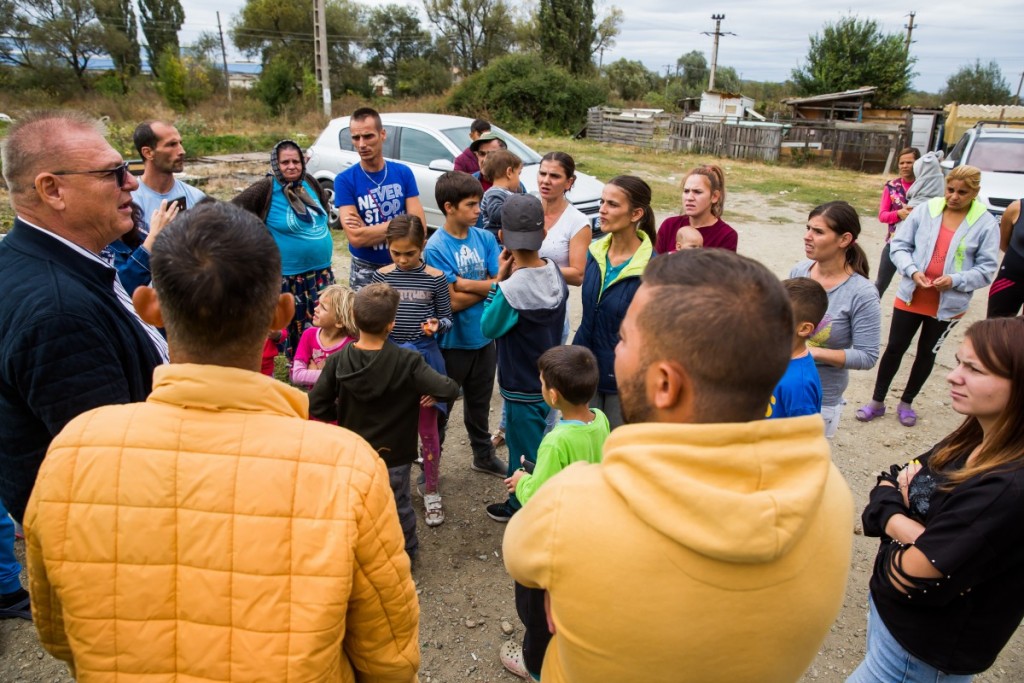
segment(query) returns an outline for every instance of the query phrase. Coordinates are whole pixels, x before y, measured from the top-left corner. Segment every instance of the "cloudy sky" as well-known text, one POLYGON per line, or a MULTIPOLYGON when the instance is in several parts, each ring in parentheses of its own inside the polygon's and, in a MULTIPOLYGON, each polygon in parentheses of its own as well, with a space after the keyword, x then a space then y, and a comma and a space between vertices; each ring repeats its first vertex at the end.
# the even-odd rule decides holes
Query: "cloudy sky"
MULTIPOLYGON (((615 47, 603 55, 605 63, 621 58, 638 59, 651 69, 664 73, 666 64, 674 65, 679 56, 695 48, 710 57, 713 38, 702 34, 714 30, 711 14, 725 14, 721 31, 735 33, 721 38, 718 64, 734 67, 744 79, 784 81, 806 56, 809 35, 819 32, 824 25, 854 11, 858 16, 878 20, 884 31, 904 34, 909 12, 917 9, 911 52, 918 58, 913 88, 933 92, 942 89, 948 76, 960 66, 980 58, 985 63, 995 59, 1014 92, 1024 70, 1024 3, 1019 0, 932 0, 917 7, 908 1, 904 10, 891 0, 862 0, 855 5, 847 0, 799 0, 771 5, 758 0, 723 0, 707 3, 686 3, 687 9, 679 9, 680 0, 597 0, 598 11, 611 3, 624 9, 625 19, 615 47)), ((201 31, 216 31, 216 13, 219 9, 225 29, 244 5, 244 0, 182 0, 187 19, 181 33, 182 43, 190 44, 201 31)), ((389 0, 418 8, 426 24, 421 0, 389 0)), ((357 0, 371 6, 374 0, 357 0)), ((516 8, 525 3, 512 0, 516 8)))

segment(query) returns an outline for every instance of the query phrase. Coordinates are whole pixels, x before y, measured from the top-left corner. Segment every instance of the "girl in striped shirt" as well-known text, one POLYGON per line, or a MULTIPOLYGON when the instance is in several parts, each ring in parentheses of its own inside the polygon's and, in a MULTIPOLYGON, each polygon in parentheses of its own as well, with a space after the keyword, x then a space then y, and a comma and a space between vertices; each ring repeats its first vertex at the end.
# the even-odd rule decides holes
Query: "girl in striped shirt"
MULTIPOLYGON (((446 375, 444 361, 437 343, 437 336, 450 330, 452 325, 452 312, 448 283, 442 272, 425 264, 422 257, 426 236, 424 225, 418 217, 406 213, 391 220, 385 235, 388 248, 394 263, 377 270, 371 281, 386 283, 399 293, 400 300, 394 328, 389 338, 395 343, 419 351, 434 370, 446 375)), ((445 520, 438 486, 440 450, 437 410, 446 410, 446 404, 439 403, 431 407, 420 407, 419 430, 424 474, 424 490, 425 520, 428 526, 438 526, 445 520)))

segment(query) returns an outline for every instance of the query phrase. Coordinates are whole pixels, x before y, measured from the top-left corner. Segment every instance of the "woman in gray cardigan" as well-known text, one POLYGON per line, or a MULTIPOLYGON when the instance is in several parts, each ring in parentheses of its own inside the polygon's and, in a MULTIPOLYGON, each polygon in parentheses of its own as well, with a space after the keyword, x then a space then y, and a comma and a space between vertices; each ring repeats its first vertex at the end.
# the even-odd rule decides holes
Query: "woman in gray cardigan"
POLYGON ((897 292, 887 346, 880 362, 872 400, 857 410, 857 419, 868 423, 886 412, 884 400, 902 359, 916 333, 920 330, 916 355, 897 410, 898 421, 905 427, 916 425, 917 415, 911 405, 930 374, 938 351, 949 332, 965 313, 974 291, 991 283, 998 267, 999 231, 996 221, 977 198, 982 174, 972 166, 958 166, 946 176, 944 197, 937 197, 917 207, 897 229, 891 243, 890 256, 899 273, 903 276, 897 292))

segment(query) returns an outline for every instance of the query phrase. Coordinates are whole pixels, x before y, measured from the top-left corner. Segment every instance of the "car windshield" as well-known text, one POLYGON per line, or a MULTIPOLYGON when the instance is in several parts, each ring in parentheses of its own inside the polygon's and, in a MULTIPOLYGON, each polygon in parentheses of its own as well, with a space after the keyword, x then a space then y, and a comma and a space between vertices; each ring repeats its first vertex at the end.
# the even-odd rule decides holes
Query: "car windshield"
MULTIPOLYGON (((505 131, 496 127, 492 131, 502 137, 506 142, 509 150, 522 159, 525 165, 540 163, 540 156, 526 145, 505 131)), ((471 140, 469 136, 470 130, 469 126, 441 130, 441 132, 447 137, 460 149, 466 149, 470 144, 471 140)))
POLYGON ((967 163, 984 172, 1017 173, 1024 174, 1024 138, 981 138, 976 143, 971 153, 967 163))

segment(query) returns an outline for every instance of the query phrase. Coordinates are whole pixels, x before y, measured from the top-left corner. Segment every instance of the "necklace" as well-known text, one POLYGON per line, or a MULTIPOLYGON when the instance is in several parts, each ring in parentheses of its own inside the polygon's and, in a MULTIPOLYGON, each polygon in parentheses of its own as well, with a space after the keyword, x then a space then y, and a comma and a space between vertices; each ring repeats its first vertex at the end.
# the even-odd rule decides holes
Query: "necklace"
POLYGON ((380 182, 375 181, 365 169, 359 163, 359 167, 369 181, 374 184, 377 188, 379 190, 384 182, 386 181, 388 173, 388 169, 385 161, 384 172, 384 176, 380 182))

